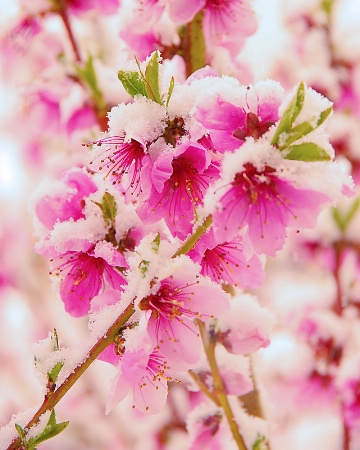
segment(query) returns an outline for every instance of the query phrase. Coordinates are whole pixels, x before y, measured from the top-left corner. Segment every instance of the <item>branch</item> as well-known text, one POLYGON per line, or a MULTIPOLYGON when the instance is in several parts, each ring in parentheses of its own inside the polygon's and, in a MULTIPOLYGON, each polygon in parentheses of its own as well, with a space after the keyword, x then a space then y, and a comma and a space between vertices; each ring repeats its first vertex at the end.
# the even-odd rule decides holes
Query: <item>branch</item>
MULTIPOLYGON (((37 424, 40 418, 45 412, 53 410, 58 403, 82 375, 86 370, 105 348, 112 343, 114 339, 120 330, 134 313, 135 311, 133 302, 131 302, 108 330, 104 336, 98 340, 89 352, 85 360, 77 366, 74 370, 54 392, 50 395, 45 397, 43 403, 30 421, 26 425, 24 428, 25 432, 29 431, 31 427, 37 424)), ((15 438, 6 450, 16 450, 21 448, 21 442, 20 438, 15 438)))
POLYGON ((204 323, 200 319, 195 319, 199 329, 203 344, 214 381, 214 391, 224 412, 235 441, 239 450, 248 450, 240 433, 227 397, 224 386, 217 363, 215 356, 215 340, 211 337, 208 336, 204 323))

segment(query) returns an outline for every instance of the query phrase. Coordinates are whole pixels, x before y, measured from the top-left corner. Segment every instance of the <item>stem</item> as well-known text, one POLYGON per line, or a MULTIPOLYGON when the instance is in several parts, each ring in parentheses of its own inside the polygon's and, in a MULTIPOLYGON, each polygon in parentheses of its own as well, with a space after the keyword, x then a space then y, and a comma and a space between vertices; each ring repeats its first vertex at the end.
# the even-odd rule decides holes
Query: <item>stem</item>
POLYGON ((194 17, 191 22, 188 23, 186 27, 185 46, 185 56, 186 76, 189 77, 192 73, 201 68, 205 67, 206 63, 206 48, 204 36, 202 27, 203 21, 203 11, 199 11, 194 17))
POLYGON ((217 363, 215 356, 215 339, 211 336, 209 337, 206 331, 205 325, 200 319, 195 319, 196 322, 199 328, 203 344, 212 374, 214 383, 214 391, 224 412, 235 441, 239 450, 247 450, 243 439, 240 433, 227 397, 224 386, 217 363))
POLYGON ((202 392, 218 406, 221 406, 219 401, 217 397, 209 390, 207 385, 203 382, 193 370, 189 370, 188 373, 200 388, 202 392))
POLYGON ((173 256, 173 258, 178 256, 182 254, 186 254, 194 248, 196 244, 199 240, 205 233, 212 223, 212 217, 210 214, 205 220, 202 225, 199 226, 195 231, 181 246, 176 252, 173 256))
MULTIPOLYGON (((134 313, 135 311, 133 302, 131 302, 108 330, 104 336, 98 340, 89 352, 85 360, 77 366, 74 370, 52 394, 45 397, 43 403, 30 421, 28 422, 24 428, 26 433, 33 425, 37 424, 41 416, 46 412, 52 410, 70 389, 102 351, 109 345, 112 343, 119 331, 134 313)), ((20 438, 15 438, 6 450, 13 450, 20 449, 22 444, 20 438)))
POLYGON ((65 6, 61 5, 57 11, 63 22, 66 30, 75 56, 75 60, 79 63, 81 63, 81 58, 79 48, 75 39, 75 37, 72 30, 67 11, 65 6))

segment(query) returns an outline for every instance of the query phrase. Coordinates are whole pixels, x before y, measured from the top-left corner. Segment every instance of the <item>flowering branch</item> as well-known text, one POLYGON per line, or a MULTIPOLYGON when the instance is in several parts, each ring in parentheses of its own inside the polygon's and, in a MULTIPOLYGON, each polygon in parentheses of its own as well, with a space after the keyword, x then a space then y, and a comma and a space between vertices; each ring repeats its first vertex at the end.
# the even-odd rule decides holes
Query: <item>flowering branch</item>
MULTIPOLYGON (((30 428, 38 423, 40 418, 44 413, 53 409, 87 369, 107 346, 111 344, 121 329, 135 312, 133 302, 131 302, 106 333, 103 337, 99 339, 89 352, 85 360, 77 366, 74 370, 54 392, 45 396, 43 403, 33 417, 26 425, 24 428, 25 432, 30 430, 30 428)), ((22 444, 20 438, 16 438, 6 450, 13 450, 20 449, 22 444)))

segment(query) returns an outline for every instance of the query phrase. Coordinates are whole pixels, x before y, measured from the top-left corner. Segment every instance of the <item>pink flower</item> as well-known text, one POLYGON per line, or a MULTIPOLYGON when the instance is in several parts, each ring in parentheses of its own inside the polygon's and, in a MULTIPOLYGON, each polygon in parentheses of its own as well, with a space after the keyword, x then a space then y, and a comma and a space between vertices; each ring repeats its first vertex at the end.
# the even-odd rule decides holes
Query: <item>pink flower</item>
POLYGON ((77 220, 85 217, 83 213, 83 208, 85 204, 84 199, 92 193, 96 192, 97 188, 95 184, 87 174, 82 169, 75 169, 64 172, 61 176, 61 181, 63 185, 63 191, 58 193, 46 195, 36 202, 35 207, 35 211, 36 215, 42 224, 46 226, 50 231, 57 222, 63 222, 70 219, 77 220))
POLYGON ((146 152, 145 145, 133 139, 128 142, 124 142, 123 136, 111 136, 91 143, 101 147, 105 144, 106 148, 100 150, 90 164, 97 170, 101 172, 105 171, 107 176, 111 176, 114 184, 120 184, 123 180, 124 174, 128 175, 128 182, 121 185, 122 188, 126 190, 130 188, 131 193, 146 191, 149 184, 147 173, 150 171, 151 163, 151 158, 146 152))
POLYGON ((254 352, 263 347, 267 347, 270 343, 270 333, 274 324, 274 318, 270 312, 259 305, 255 299, 250 295, 245 295, 237 296, 232 299, 229 311, 224 316, 219 319, 219 331, 218 335, 219 341, 223 344, 227 351, 233 354, 249 354, 254 352))
POLYGON ((174 236, 185 237, 191 231, 196 207, 202 205, 204 195, 211 181, 217 178, 219 171, 217 166, 211 162, 211 156, 201 145, 190 143, 177 146, 173 152, 162 153, 154 162, 151 175, 152 187, 150 195, 146 203, 140 206, 137 211, 140 217, 145 221, 153 223, 163 218, 174 236))
POLYGON ((255 32, 257 24, 254 12, 250 5, 248 0, 187 0, 180 2, 176 0, 169 0, 169 14, 172 20, 177 23, 185 23, 190 22, 198 11, 204 10, 203 29, 205 35, 206 41, 212 45, 223 45, 227 47, 235 53, 237 53, 243 45, 247 37, 255 32))
POLYGON ((251 163, 245 163, 243 171, 236 174, 232 182, 226 187, 226 191, 221 198, 213 217, 215 238, 219 241, 229 241, 245 227, 247 227, 247 235, 257 253, 263 253, 274 256, 276 252, 281 249, 285 241, 287 226, 300 227, 309 227, 314 226, 321 206, 330 199, 326 195, 309 189, 300 189, 293 186, 287 181, 281 179, 274 168, 266 166, 261 170, 256 169, 251 163))
POLYGON ((76 15, 79 15, 92 9, 97 10, 103 14, 110 15, 116 13, 119 7, 119 0, 66 0, 67 6, 72 13, 76 15))
POLYGON ((174 274, 160 281, 156 291, 140 300, 138 307, 142 310, 152 313, 146 315, 148 322, 148 332, 154 343, 166 358, 172 361, 182 361, 189 364, 193 364, 199 359, 201 344, 197 328, 191 319, 198 318, 205 320, 214 316, 219 317, 228 309, 228 298, 226 293, 217 285, 198 275, 199 268, 189 260, 174 274))
POLYGON ((107 415, 120 401, 124 399, 130 390, 132 390, 133 400, 134 407, 138 408, 142 413, 149 414, 155 414, 160 412, 165 405, 168 393, 168 381, 172 381, 172 377, 169 374, 170 368, 163 355, 155 348, 150 354, 144 349, 134 351, 126 351, 118 367, 118 372, 111 385, 109 397, 106 408, 107 415))
POLYGON ((143 33, 138 33, 134 32, 134 24, 127 24, 120 32, 119 34, 122 39, 131 49, 136 55, 139 60, 143 60, 155 50, 159 48, 160 44, 159 39, 155 33, 155 30, 151 30, 147 32, 143 33))
POLYGON ((75 131, 81 129, 88 129, 92 127, 97 124, 94 108, 89 105, 83 105, 83 106, 75 110, 67 121, 67 131, 70 136, 75 131))
MULTIPOLYGON (((278 119, 278 110, 281 100, 279 96, 275 93, 263 98, 255 100, 253 98, 253 105, 250 109, 247 103, 243 107, 237 106, 218 97, 216 99, 211 108, 198 107, 194 117, 210 132, 211 139, 216 149, 223 154, 226 151, 233 151, 241 146, 247 137, 252 137, 258 140, 278 119)), ((257 95, 254 87, 255 94, 251 93, 252 96, 257 95)))
POLYGON ((116 290, 122 290, 122 286, 127 283, 123 275, 116 270, 115 267, 127 267, 126 261, 123 255, 115 250, 105 258, 106 256, 104 251, 102 251, 102 247, 106 246, 107 250, 110 244, 100 242, 96 246, 89 244, 87 249, 83 251, 69 251, 53 260, 52 264, 54 267, 53 271, 55 275, 61 276, 60 291, 61 298, 65 305, 65 309, 71 316, 78 317, 85 315, 89 312, 91 300, 107 285, 116 290), (97 257, 100 252, 104 257, 97 257))
POLYGON ((188 255, 202 266, 201 274, 209 277, 214 281, 218 283, 227 283, 231 285, 238 286, 245 289, 258 287, 264 282, 264 271, 260 260, 258 256, 254 255, 247 260, 244 254, 244 246, 242 238, 239 236, 234 237, 230 242, 225 242, 218 244, 214 237, 212 229, 207 234, 203 235, 193 250, 188 255))

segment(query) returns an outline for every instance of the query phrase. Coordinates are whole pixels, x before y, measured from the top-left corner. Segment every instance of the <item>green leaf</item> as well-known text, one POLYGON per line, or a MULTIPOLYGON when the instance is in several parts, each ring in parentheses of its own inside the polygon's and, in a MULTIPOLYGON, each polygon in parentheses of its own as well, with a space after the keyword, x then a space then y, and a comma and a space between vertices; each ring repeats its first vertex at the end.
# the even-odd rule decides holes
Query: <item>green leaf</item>
POLYGON ((145 84, 141 76, 138 72, 128 71, 123 71, 121 69, 118 73, 118 77, 122 84, 124 88, 129 94, 133 98, 137 95, 141 95, 145 97, 148 97, 146 89, 145 84))
POLYGON ((15 423, 15 427, 18 433, 21 440, 22 448, 25 450, 34 450, 37 445, 59 434, 68 426, 69 422, 57 423, 56 422, 55 412, 56 411, 52 410, 47 424, 42 432, 35 437, 31 438, 27 441, 26 438, 26 433, 24 429, 19 425, 15 423))
POLYGON ((296 94, 285 111, 279 123, 273 138, 271 142, 272 145, 277 145, 278 141, 281 134, 290 130, 293 123, 300 113, 302 109, 304 103, 305 95, 305 87, 304 82, 301 82, 297 90, 296 94))
POLYGON ((287 133, 288 136, 285 141, 284 145, 281 146, 280 149, 283 150, 287 148, 294 142, 303 137, 307 135, 317 128, 328 118, 331 113, 333 108, 332 106, 327 109, 321 112, 314 128, 309 122, 304 122, 290 129, 287 133))
POLYGON ((166 107, 168 107, 169 102, 172 95, 172 94, 174 87, 175 81, 173 75, 170 81, 168 92, 167 96, 166 107))
POLYGON ((25 431, 20 425, 16 424, 15 423, 15 427, 17 431, 19 436, 22 443, 23 445, 25 442, 25 431))
POLYGON ((258 437, 252 446, 252 450, 263 450, 267 449, 266 441, 266 437, 262 435, 258 437))
POLYGON ((156 237, 153 241, 151 245, 152 245, 152 249, 156 252, 154 253, 158 253, 159 248, 161 239, 160 238, 160 233, 158 233, 156 237))
POLYGON ((331 105, 329 108, 321 112, 315 128, 319 127, 329 116, 331 113, 333 109, 333 108, 331 105))
POLYGON ((162 104, 159 85, 159 67, 160 55, 159 51, 155 51, 152 57, 146 67, 145 72, 145 81, 146 79, 145 87, 149 98, 159 104, 162 104))
POLYGON ((299 139, 304 136, 310 133, 314 129, 310 124, 309 122, 303 122, 290 130, 287 134, 288 136, 285 141, 284 145, 283 145, 279 148, 282 150, 288 148, 291 144, 299 139))
POLYGON ((140 266, 138 266, 140 270, 144 277, 145 277, 146 273, 148 270, 150 263, 149 261, 143 260, 142 260, 139 265, 140 266))
POLYGON ((90 89, 92 93, 93 99, 98 108, 102 110, 106 108, 105 102, 101 91, 98 84, 96 74, 93 63, 93 59, 91 55, 90 55, 87 60, 84 66, 76 66, 76 70, 80 78, 90 89))
POLYGON ((64 362, 60 361, 47 373, 48 377, 49 380, 53 383, 55 383, 57 379, 60 372, 64 365, 64 362))
POLYGON ((285 157, 285 159, 292 160, 296 160, 312 162, 317 161, 326 161, 331 159, 328 153, 321 147, 314 143, 301 143, 303 144, 294 145, 288 148, 289 151, 285 157))
POLYGON ((359 208, 360 204, 360 197, 357 197, 354 201, 349 209, 346 213, 342 215, 339 210, 338 208, 333 208, 332 213, 333 211, 333 217, 338 227, 342 232, 346 231, 346 227, 347 228, 357 212, 359 208))
POLYGON ((92 202, 95 203, 101 209, 105 223, 109 226, 110 226, 114 227, 115 223, 115 217, 117 213, 117 204, 114 197, 108 192, 106 191, 103 196, 102 201, 101 203, 97 202, 92 202))
POLYGON ((43 431, 38 435, 34 438, 29 441, 33 446, 35 446, 45 441, 54 437, 59 434, 68 426, 69 422, 57 423, 56 422, 55 412, 56 411, 52 410, 47 424, 43 431))

